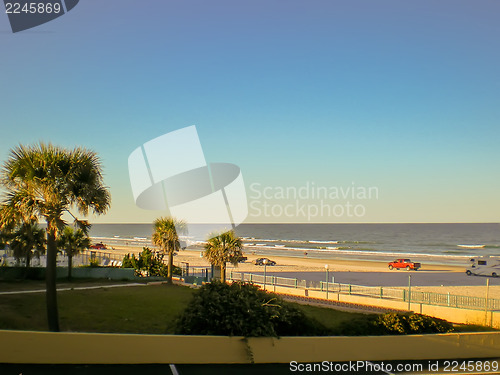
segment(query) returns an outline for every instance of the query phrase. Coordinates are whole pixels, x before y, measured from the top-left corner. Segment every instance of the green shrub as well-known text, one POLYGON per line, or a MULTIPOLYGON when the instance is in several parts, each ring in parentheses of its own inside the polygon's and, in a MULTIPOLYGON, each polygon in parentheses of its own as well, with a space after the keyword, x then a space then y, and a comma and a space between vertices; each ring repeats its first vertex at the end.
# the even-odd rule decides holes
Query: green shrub
POLYGON ((378 316, 374 314, 370 314, 348 320, 344 322, 338 327, 333 330, 332 334, 338 336, 366 336, 381 335, 385 334, 383 328, 376 324, 378 316))
POLYGON ((355 336, 366 335, 364 336, 385 335, 427 334, 430 333, 445 333, 453 331, 453 325, 445 320, 431 317, 425 315, 409 313, 387 313, 380 315, 368 315, 350 320, 338 328, 333 331, 333 335, 355 336))
POLYGON ((191 301, 176 323, 176 333, 180 334, 203 335, 233 335, 249 337, 256 336, 271 336, 324 335, 329 333, 325 327, 317 321, 307 317, 301 310, 284 301, 276 295, 266 292, 251 284, 236 282, 228 284, 215 281, 205 285, 195 292, 191 301))
POLYGON ((134 266, 135 256, 133 253, 132 256, 130 254, 126 254, 123 259, 121 268, 135 268, 134 266), (134 261, 132 260, 133 258, 134 260, 134 261))
MULTIPOLYGON (((164 254, 159 252, 154 252, 145 246, 136 259, 135 254, 129 254, 125 255, 122 261, 122 268, 134 268, 137 274, 151 276, 167 277, 168 271, 168 266, 163 262, 164 254)), ((174 266, 172 272, 176 275, 181 275, 182 272, 181 268, 174 266)))
POLYGON ((379 316, 376 321, 376 325, 383 328, 384 334, 415 334, 438 333, 445 333, 453 331, 453 325, 450 323, 444 320, 420 314, 405 314, 388 313, 379 316))

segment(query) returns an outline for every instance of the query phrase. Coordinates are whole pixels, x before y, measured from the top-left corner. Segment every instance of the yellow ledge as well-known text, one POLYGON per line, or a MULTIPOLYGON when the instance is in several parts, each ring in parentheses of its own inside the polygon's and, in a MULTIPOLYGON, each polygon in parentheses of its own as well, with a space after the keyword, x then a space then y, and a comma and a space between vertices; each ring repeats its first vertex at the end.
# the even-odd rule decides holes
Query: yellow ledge
POLYGON ((173 363, 180 364, 255 363, 287 363, 291 361, 306 362, 371 360, 372 361, 399 360, 479 358, 489 358, 498 357, 500 350, 500 332, 397 336, 361 337, 309 337, 251 338, 245 340, 241 337, 197 336, 111 334, 30 332, 25 331, 0 331, 0 363, 77 364, 154 364, 173 363))

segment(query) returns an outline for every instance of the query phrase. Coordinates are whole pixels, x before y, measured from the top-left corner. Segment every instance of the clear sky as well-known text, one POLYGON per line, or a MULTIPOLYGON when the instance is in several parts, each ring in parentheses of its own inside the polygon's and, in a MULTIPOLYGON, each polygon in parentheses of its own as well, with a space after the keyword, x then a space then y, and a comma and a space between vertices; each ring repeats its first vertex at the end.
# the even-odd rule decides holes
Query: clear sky
POLYGON ((72 11, 52 22, 12 35, 6 14, 0 14, 0 162, 4 161, 11 147, 43 140, 70 147, 81 144, 100 153, 114 202, 109 213, 94 222, 150 222, 163 212, 141 210, 134 205, 126 162, 131 151, 149 140, 179 128, 196 124, 207 161, 236 163, 242 169, 251 206, 248 222, 500 222, 500 45, 500 1, 441 1, 227 0, 151 1, 127 0, 82 0, 72 11), (307 198, 281 197, 280 188, 291 190, 313 185, 336 191, 351 187, 376 188, 377 196, 315 199, 309 189, 307 198), (299 206, 342 205, 343 215, 326 214, 305 218, 299 206), (347 205, 363 205, 363 215, 347 216, 347 205), (264 204, 278 207, 269 217, 262 212, 264 204), (278 213, 288 205, 297 205, 287 215, 278 213))

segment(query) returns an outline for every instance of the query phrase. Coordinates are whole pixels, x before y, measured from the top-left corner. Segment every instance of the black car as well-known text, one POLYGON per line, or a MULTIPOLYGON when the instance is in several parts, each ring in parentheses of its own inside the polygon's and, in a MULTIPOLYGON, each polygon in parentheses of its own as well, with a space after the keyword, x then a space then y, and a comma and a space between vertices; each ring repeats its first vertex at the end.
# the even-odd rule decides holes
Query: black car
POLYGON ((266 260, 267 261, 266 265, 271 266, 277 265, 276 264, 276 262, 271 260, 267 258, 259 258, 255 260, 254 264, 257 265, 261 266, 264 265, 264 261, 266 260))

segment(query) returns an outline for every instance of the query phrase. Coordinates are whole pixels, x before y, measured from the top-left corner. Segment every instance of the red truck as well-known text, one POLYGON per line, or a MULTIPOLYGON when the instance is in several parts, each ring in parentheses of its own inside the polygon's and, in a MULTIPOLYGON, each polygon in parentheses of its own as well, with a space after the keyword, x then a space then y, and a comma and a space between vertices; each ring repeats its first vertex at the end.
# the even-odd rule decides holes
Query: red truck
POLYGON ((107 249, 106 245, 101 242, 100 243, 94 244, 90 246, 90 250, 91 249, 106 250, 107 249))
POLYGON ((421 264, 412 262, 411 261, 410 259, 398 259, 394 261, 389 263, 388 267, 390 270, 394 269, 394 268, 399 270, 400 269, 404 268, 408 271, 413 270, 418 270, 421 266, 421 264))

